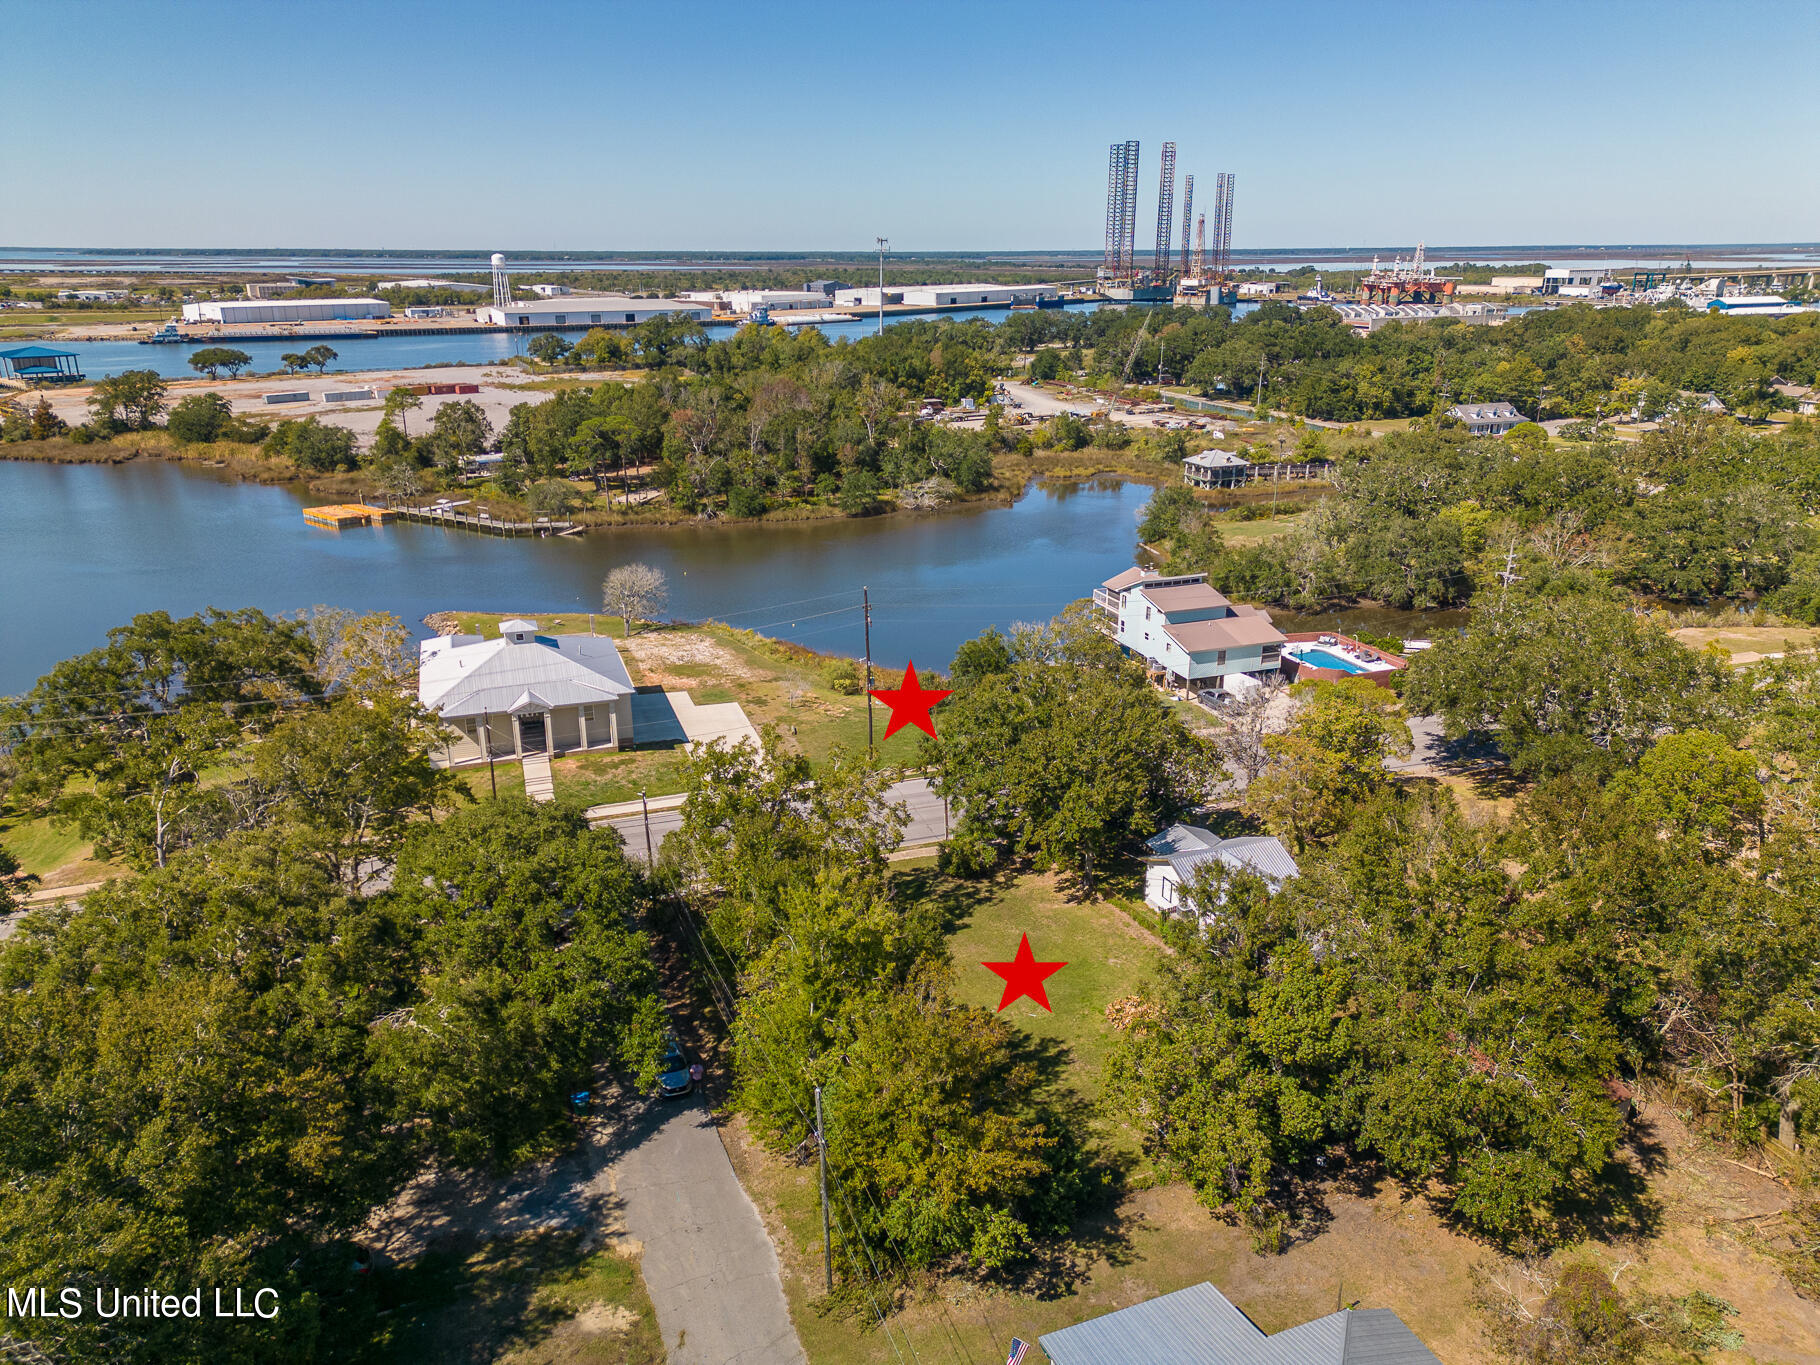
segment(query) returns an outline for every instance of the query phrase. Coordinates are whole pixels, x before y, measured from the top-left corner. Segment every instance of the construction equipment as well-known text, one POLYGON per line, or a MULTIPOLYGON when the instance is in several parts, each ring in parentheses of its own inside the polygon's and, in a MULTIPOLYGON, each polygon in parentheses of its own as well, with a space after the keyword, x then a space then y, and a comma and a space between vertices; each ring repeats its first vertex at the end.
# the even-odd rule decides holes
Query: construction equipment
POLYGON ((1113 279, 1129 278, 1133 268, 1137 176, 1140 144, 1136 140, 1110 145, 1109 176, 1106 221, 1105 255, 1101 275, 1113 279))
POLYGON ((1180 261, 1180 274, 1185 280, 1190 274, 1190 239, 1194 182, 1194 176, 1190 174, 1185 177, 1183 204, 1180 261))

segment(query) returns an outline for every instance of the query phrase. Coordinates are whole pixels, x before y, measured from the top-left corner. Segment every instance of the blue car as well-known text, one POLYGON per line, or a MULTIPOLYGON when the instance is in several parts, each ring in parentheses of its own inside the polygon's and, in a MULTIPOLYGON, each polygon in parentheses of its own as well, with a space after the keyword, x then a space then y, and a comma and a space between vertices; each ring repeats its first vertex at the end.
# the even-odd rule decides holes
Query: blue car
POLYGON ((673 1034, 667 1034, 665 1041, 665 1050, 659 1065, 659 1083, 660 1093, 667 1098, 681 1097, 691 1093, 694 1084, 687 1055, 680 1043, 673 1034))

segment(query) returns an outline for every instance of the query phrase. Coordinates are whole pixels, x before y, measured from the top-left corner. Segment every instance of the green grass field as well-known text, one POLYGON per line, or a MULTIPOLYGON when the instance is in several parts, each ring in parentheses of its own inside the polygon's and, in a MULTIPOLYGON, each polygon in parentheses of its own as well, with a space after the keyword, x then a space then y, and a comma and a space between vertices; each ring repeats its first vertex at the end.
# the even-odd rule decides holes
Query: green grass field
POLYGON ((378 1348, 365 1358, 402 1365, 434 1361, 486 1361, 525 1365, 662 1365, 667 1356, 636 1259, 605 1249, 588 1252, 573 1234, 551 1233, 493 1242, 472 1251, 432 1251, 406 1267, 379 1270, 372 1287, 379 1300, 378 1348))

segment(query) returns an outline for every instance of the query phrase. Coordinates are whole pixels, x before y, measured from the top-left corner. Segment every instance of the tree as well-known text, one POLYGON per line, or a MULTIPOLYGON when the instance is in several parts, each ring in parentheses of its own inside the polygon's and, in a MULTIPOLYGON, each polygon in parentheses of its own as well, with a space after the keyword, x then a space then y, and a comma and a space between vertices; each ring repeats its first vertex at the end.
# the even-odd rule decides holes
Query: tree
POLYGON ((1137 668, 1077 613, 1049 630, 1019 630, 1010 641, 1011 669, 958 679, 955 694, 942 706, 934 788, 963 812, 949 843, 950 857, 976 867, 990 866, 1004 853, 1072 871, 1087 880, 1210 787, 1214 766, 1210 750, 1187 732, 1137 668))
POLYGON ((1476 612, 1465 632, 1417 655, 1405 675, 1404 700, 1413 712, 1441 715, 1449 737, 1493 736, 1520 775, 1574 772, 1607 775, 1639 758, 1660 731, 1699 725, 1722 733, 1734 711, 1726 672, 1715 658, 1688 650, 1660 627, 1619 606, 1590 597, 1514 599, 1502 608, 1476 612))
POLYGON ((40 396, 38 403, 30 410, 29 425, 29 438, 35 440, 46 440, 60 436, 68 431, 68 424, 54 412, 46 397, 40 396))
POLYGON ((1146 505, 1138 529, 1139 540, 1146 544, 1153 545, 1172 540, 1186 532, 1198 528, 1206 519, 1206 508, 1185 484, 1169 484, 1156 491, 1146 505))
POLYGON ((841 510, 849 516, 859 517, 874 514, 882 508, 878 478, 868 470, 854 469, 847 474, 842 482, 838 501, 841 510))
POLYGON ((622 618, 625 635, 629 637, 634 620, 650 621, 667 605, 667 579, 661 570, 643 563, 630 563, 611 570, 602 583, 602 601, 607 612, 622 618))
POLYGON ((165 613, 145 613, 110 632, 107 646, 59 664, 4 714, 18 772, 13 794, 78 829, 102 851, 120 853, 136 864, 164 866, 175 850, 210 835, 226 817, 227 794, 204 776, 246 741, 271 728, 285 706, 317 695, 304 628, 251 609, 230 613, 212 610, 176 621, 165 613))
POLYGON ((528 347, 528 353, 538 362, 550 365, 558 364, 574 349, 571 344, 563 338, 553 333, 546 333, 534 339, 528 347))
POLYGON ((189 366, 200 373, 205 372, 211 380, 217 378, 220 370, 227 369, 231 378, 252 363, 252 357, 247 353, 238 349, 223 347, 205 347, 194 352, 188 359, 189 366))
POLYGON ((1713 733, 1691 730, 1663 736, 1644 754, 1634 773, 1624 775, 1617 785, 1643 819, 1677 841, 1725 858, 1735 854, 1749 835, 1760 834, 1766 806, 1765 793, 1757 778, 1757 760, 1713 733))
POLYGON ((1038 351, 1031 361, 1028 372, 1030 378, 1039 381, 1052 381, 1059 377, 1063 369, 1061 353, 1057 350, 1047 348, 1038 351))
POLYGON ((326 472, 342 469, 352 470, 359 467, 357 443, 353 432, 345 428, 324 423, 315 416, 281 421, 265 440, 266 454, 288 457, 303 469, 326 472))
POLYGON ((280 357, 281 364, 287 373, 297 373, 307 368, 313 363, 305 353, 283 353, 280 357))
POLYGON ((1286 733, 1261 739, 1268 766, 1247 786, 1246 803, 1273 831, 1290 836, 1299 853, 1312 841, 1338 832, 1352 808, 1384 788, 1389 780, 1383 760, 1410 752, 1410 736, 1394 694, 1362 678, 1338 682, 1316 681, 1297 685, 1292 692, 1299 704, 1286 733))
POLYGON ((407 386, 400 385, 393 388, 387 393, 384 404, 384 413, 387 420, 396 419, 399 430, 408 437, 408 412, 416 409, 422 406, 422 397, 407 386))
POLYGON ((328 345, 320 343, 308 348, 301 357, 305 365, 315 367, 320 375, 326 371, 327 365, 338 358, 338 352, 328 345))
POLYGON ((463 399, 442 404, 431 419, 439 463, 450 469, 485 452, 493 442, 493 429, 484 409, 472 400, 463 399))
POLYGON ((535 513, 550 516, 562 516, 574 510, 580 500, 574 485, 563 479, 547 479, 531 485, 524 494, 526 505, 535 513))
POLYGON ((127 370, 118 375, 105 377, 93 385, 88 405, 99 422, 110 425, 123 422, 128 429, 139 430, 152 426, 165 409, 166 382, 153 370, 127 370))
POLYGON ((174 438, 185 443, 211 442, 218 439, 224 426, 233 419, 232 409, 227 399, 218 393, 190 394, 179 401, 171 410, 166 427, 174 438))
POLYGON ((591 830, 581 812, 509 797, 460 812, 439 824, 418 827, 400 853, 393 901, 421 941, 421 973, 409 1004, 379 1020, 373 1042, 376 1071, 395 1088, 400 1118, 417 1124, 429 1149, 458 1164, 503 1168, 568 1140, 571 1094, 593 1088, 597 1064, 624 1064, 644 1086, 654 1081, 664 1025, 648 937, 628 927, 636 906, 637 878, 611 834, 591 830))

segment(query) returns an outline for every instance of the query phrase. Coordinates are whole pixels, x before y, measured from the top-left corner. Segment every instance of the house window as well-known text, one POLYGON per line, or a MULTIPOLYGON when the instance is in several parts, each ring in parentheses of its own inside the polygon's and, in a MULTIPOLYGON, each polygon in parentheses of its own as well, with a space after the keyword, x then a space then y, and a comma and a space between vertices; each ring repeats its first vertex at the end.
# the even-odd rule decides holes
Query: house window
POLYGON ((629 324, 636 322, 636 315, 633 313, 625 313, 624 318, 625 322, 629 324))
POLYGON ((590 317, 591 322, 597 324, 602 321, 602 314, 592 314, 590 317))
POLYGON ((1147 621, 1151 619, 1151 607, 1147 604, 1145 612, 1145 618, 1147 621))
POLYGON ((566 315, 555 315, 554 322, 558 325, 564 324, 566 321, 566 315))
POLYGON ((590 704, 580 706, 580 714, 582 719, 589 721, 594 720, 594 707, 590 704))
POLYGON ((1222 649, 1217 651, 1216 660, 1216 665, 1224 665, 1227 661, 1227 651, 1222 649))

